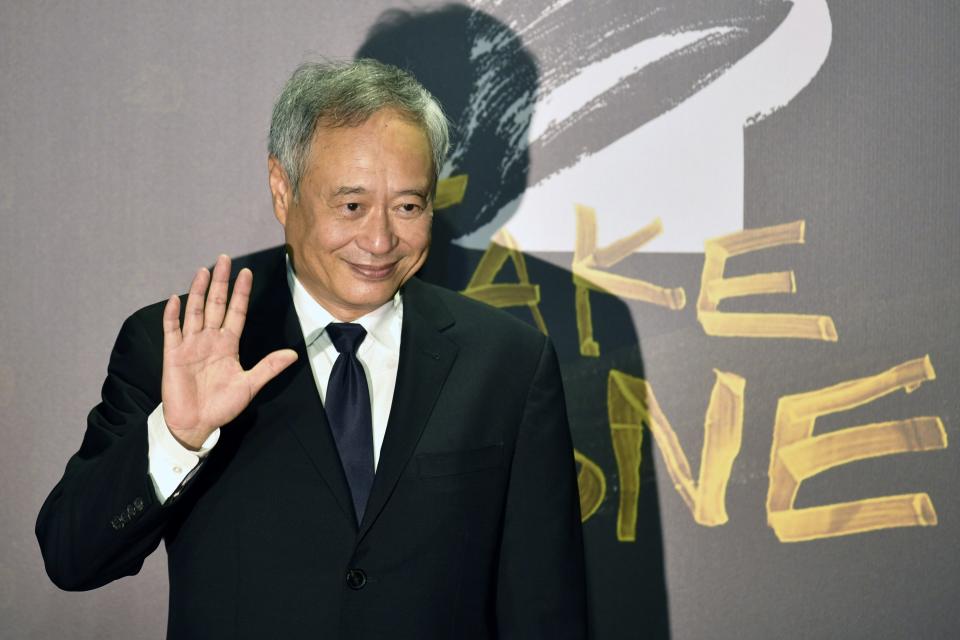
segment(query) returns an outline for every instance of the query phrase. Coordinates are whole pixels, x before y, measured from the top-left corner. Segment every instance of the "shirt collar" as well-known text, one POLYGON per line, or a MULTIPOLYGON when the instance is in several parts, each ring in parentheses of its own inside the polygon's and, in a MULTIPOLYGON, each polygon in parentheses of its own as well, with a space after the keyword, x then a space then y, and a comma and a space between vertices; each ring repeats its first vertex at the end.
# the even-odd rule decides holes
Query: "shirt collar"
MULTIPOLYGON (((291 293, 295 309, 299 320, 307 348, 323 334, 328 323, 340 321, 312 297, 297 277, 288 256, 286 256, 286 264, 287 280, 291 293)), ((355 320, 353 322, 361 325, 374 340, 392 351, 398 351, 399 347, 403 308, 401 295, 398 291, 393 298, 374 310, 355 320)))

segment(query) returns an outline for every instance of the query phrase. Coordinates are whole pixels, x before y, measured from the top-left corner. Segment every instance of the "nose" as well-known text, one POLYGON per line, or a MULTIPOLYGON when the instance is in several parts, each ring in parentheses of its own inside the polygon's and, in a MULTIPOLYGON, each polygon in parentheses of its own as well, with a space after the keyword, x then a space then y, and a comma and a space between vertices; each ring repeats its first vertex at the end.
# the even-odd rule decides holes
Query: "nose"
POLYGON ((393 222, 386 207, 382 206, 371 210, 363 219, 356 239, 357 245, 366 252, 372 255, 384 255, 390 253, 395 247, 398 241, 393 228, 393 222))

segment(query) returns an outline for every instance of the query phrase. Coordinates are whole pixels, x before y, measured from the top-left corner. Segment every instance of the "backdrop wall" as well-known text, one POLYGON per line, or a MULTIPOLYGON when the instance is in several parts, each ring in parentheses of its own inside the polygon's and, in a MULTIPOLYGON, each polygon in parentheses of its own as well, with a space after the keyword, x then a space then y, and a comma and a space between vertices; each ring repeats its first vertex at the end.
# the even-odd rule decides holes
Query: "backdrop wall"
POLYGON ((960 627, 955 595, 960 589, 960 456, 957 445, 960 344, 954 334, 960 306, 960 201, 957 46, 960 11, 952 2, 732 0, 477 1, 462 5, 309 2, 213 3, 178 9, 145 2, 0 2, 0 487, 0 638, 162 638, 166 627, 166 575, 162 549, 139 574, 91 593, 60 593, 45 577, 32 527, 39 507, 79 444, 120 323, 133 310, 184 289, 195 269, 222 253, 242 255, 282 242, 266 191, 266 135, 272 102, 289 73, 305 58, 371 56, 409 68, 443 101, 457 129, 441 187, 432 256, 422 276, 504 308, 550 333, 561 355, 578 464, 596 638, 944 638, 960 627))

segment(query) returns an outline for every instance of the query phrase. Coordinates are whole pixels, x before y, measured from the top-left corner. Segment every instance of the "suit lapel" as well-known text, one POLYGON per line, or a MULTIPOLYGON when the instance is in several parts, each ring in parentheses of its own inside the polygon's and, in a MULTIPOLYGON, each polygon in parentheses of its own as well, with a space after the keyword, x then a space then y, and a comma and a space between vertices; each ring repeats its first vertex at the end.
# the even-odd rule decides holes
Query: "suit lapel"
MULTIPOLYGON (((287 281, 283 248, 260 253, 235 263, 234 271, 248 265, 255 274, 248 319, 241 342, 241 362, 247 370, 273 350, 292 347, 298 354, 297 361, 263 388, 251 407, 258 414, 270 417, 270 422, 283 422, 290 428, 330 490, 343 513, 352 524, 356 522, 350 492, 317 389, 287 281)), ((414 451, 457 355, 457 346, 441 332, 455 322, 447 309, 427 285, 413 277, 403 288, 404 307, 397 381, 377 471, 357 540, 366 533, 384 507, 414 451)))
POLYGON ((241 362, 247 370, 273 350, 292 347, 298 354, 297 361, 264 387, 254 402, 257 414, 270 417, 270 422, 283 422, 290 428, 327 485, 344 514, 352 523, 356 522, 349 490, 319 395, 307 353, 302 331, 293 304, 287 281, 284 253, 280 249, 275 256, 265 255, 262 266, 249 265, 254 271, 255 275, 248 319, 241 346, 241 362))
POLYGON ((398 372, 389 419, 374 482, 360 529, 359 538, 367 532, 385 505, 408 462, 419 440, 456 357, 458 347, 441 332, 452 324, 454 320, 438 298, 418 278, 413 278, 403 288, 403 317, 398 372))

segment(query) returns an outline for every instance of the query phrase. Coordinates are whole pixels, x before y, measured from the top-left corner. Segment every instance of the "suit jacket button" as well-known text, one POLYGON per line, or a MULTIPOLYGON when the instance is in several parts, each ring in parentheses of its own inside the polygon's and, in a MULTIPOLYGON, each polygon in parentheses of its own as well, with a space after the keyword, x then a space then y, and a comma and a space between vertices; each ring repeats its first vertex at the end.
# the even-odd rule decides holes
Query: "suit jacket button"
POLYGON ((360 569, 349 569, 346 574, 346 582, 349 587, 354 590, 358 590, 363 589, 367 581, 366 573, 360 569))

